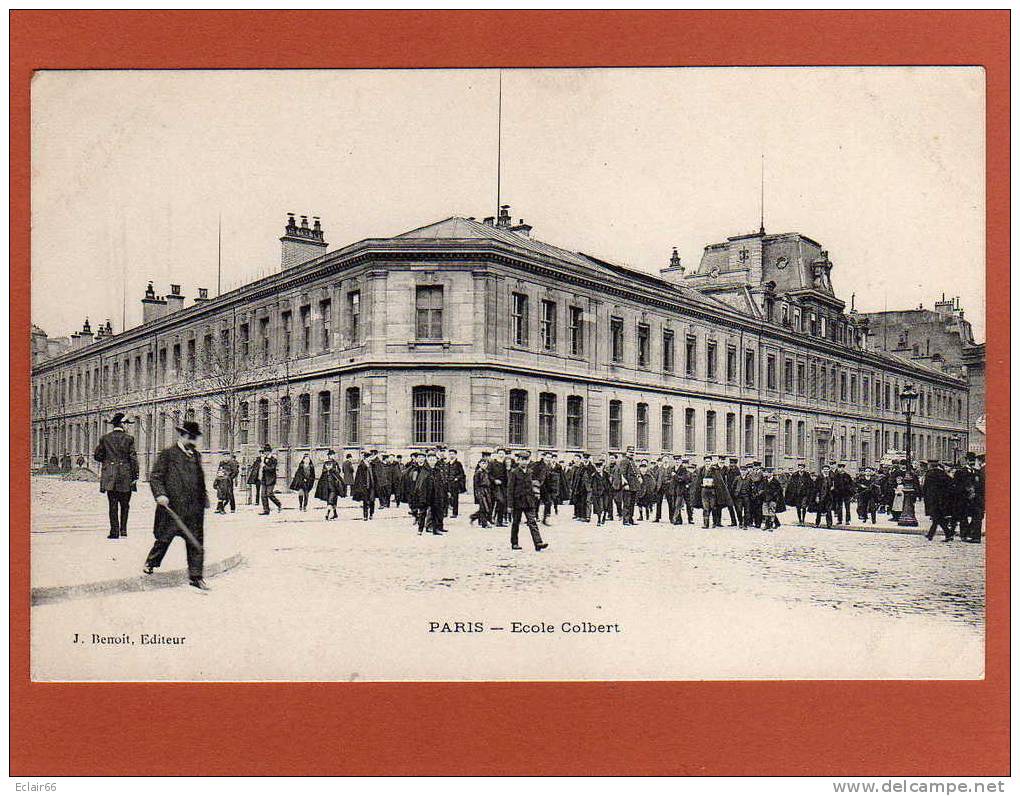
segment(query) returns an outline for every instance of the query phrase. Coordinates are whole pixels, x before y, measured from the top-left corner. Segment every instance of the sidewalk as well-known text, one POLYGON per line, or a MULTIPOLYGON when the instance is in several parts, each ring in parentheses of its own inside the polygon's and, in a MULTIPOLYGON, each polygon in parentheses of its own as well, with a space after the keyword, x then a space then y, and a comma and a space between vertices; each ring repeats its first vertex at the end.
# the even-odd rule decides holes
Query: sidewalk
MULTIPOLYGON (((888 514, 877 514, 877 522, 873 524, 869 521, 865 523, 858 519, 855 505, 853 509, 853 523, 833 524, 832 530, 854 531, 876 533, 886 533, 912 535, 924 535, 930 526, 930 522, 923 514, 917 517, 918 527, 899 526, 888 514)), ((798 526, 796 509, 788 509, 779 514, 781 524, 787 526, 798 526)), ((806 518, 805 527, 815 527, 815 514, 809 511, 806 518)), ((820 530, 829 530, 825 525, 825 519, 823 515, 820 530)))
MULTIPOLYGON (((95 483, 62 481, 59 476, 33 476, 31 480, 32 498, 31 552, 33 605, 103 593, 137 591, 181 585, 188 582, 184 540, 172 544, 161 568, 149 577, 142 573, 143 564, 153 541, 152 533, 155 504, 147 484, 142 484, 131 500, 127 538, 112 540, 106 538, 109 531, 107 502, 95 483)), ((209 516, 207 512, 205 544, 205 578, 212 578, 243 563, 241 551, 245 534, 243 515, 216 516, 215 532, 210 532, 209 516)))

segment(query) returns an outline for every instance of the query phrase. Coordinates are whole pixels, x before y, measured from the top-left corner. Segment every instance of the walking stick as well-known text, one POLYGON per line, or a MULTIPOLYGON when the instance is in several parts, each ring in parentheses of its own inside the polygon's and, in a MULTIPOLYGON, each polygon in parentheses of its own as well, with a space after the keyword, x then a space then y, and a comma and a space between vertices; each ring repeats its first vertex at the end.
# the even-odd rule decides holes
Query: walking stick
POLYGON ((168 513, 184 536, 187 542, 201 550, 203 546, 197 539, 192 532, 183 521, 177 513, 167 506, 163 506, 164 510, 168 513))

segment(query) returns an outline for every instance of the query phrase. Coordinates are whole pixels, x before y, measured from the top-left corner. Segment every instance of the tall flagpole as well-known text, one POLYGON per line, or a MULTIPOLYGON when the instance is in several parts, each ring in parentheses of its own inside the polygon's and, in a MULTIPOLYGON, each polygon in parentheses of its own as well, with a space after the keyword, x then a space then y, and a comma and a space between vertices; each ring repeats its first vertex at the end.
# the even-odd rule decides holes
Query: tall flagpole
POLYGON ((497 133, 497 175, 495 216, 498 221, 499 217, 501 194, 501 124, 502 102, 502 70, 499 70, 498 106, 497 133))
POLYGON ((221 211, 218 215, 218 240, 217 263, 217 296, 221 295, 221 274, 222 266, 221 262, 222 240, 222 231, 221 226, 222 214, 221 211))
POLYGON ((763 235, 765 234, 764 221, 764 186, 765 182, 764 177, 764 162, 765 164, 764 152, 761 155, 761 167, 760 190, 760 228, 759 233, 763 235))

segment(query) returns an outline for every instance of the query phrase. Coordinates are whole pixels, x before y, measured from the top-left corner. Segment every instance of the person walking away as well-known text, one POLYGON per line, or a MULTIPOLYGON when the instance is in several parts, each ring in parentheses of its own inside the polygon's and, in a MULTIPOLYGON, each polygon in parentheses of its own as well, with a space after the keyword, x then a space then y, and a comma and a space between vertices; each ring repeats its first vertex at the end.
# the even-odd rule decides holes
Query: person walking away
POLYGON ((340 464, 336 460, 336 452, 330 448, 327 453, 326 461, 322 465, 321 472, 315 490, 316 499, 323 501, 327 504, 326 509, 325 520, 329 521, 338 518, 337 505, 338 500, 343 494, 345 490, 340 464))
POLYGON ((316 476, 314 464, 310 454, 306 453, 298 466, 290 483, 290 489, 298 493, 300 511, 307 511, 309 494, 316 485, 316 476))
POLYGON ((213 485, 217 498, 217 504, 214 513, 221 514, 226 514, 225 508, 232 494, 232 486, 228 468, 225 463, 221 463, 218 468, 216 476, 214 480, 213 485))
POLYGON ((388 454, 382 454, 381 456, 377 450, 371 450, 371 466, 374 486, 375 498, 378 503, 379 508, 388 508, 391 489, 389 478, 388 454))
POLYGON ((548 547, 548 543, 543 541, 538 527, 537 512, 540 489, 540 483, 532 480, 528 471, 530 451, 522 450, 517 453, 517 461, 511 465, 511 469, 508 474, 507 499, 511 514, 511 549, 520 551, 519 538, 519 527, 522 516, 525 517, 537 553, 548 547))
POLYGON ((395 507, 399 508, 402 502, 406 501, 403 494, 403 482, 402 478, 404 469, 401 454, 392 455, 389 465, 389 478, 395 507))
POLYGON ((369 457, 369 452, 362 449, 360 453, 360 458, 354 471, 353 482, 351 493, 354 500, 362 504, 363 521, 369 521, 374 515, 375 492, 374 475, 372 463, 369 457))
POLYGON ((125 425, 131 423, 123 413, 119 412, 114 414, 109 422, 112 427, 111 431, 101 437, 93 454, 93 458, 101 464, 100 481, 100 492, 107 495, 110 529, 107 539, 118 539, 127 536, 127 524, 132 493, 136 491, 139 468, 134 439, 125 429, 125 425))
POLYGON ((230 481, 230 487, 228 503, 232 514, 236 512, 236 505, 234 492, 240 472, 240 466, 235 455, 231 453, 221 462, 221 466, 225 467, 230 481))
POLYGON ((491 524, 492 498, 492 485, 488 469, 490 458, 488 452, 483 452, 473 475, 473 485, 472 490, 474 501, 478 508, 469 518, 469 523, 473 525, 477 521, 482 528, 488 528, 491 524))
POLYGON ((815 485, 815 505, 816 517, 815 526, 820 527, 822 515, 826 516, 826 527, 831 529, 833 525, 833 514, 832 509, 834 498, 834 486, 829 465, 824 465, 820 476, 815 485))
POLYGON ((953 481, 936 458, 928 461, 928 468, 922 489, 926 515, 931 519, 931 525, 926 535, 927 541, 932 541, 940 527, 943 532, 943 541, 950 542, 955 536, 952 519, 954 487, 953 481))
POLYGON ((457 449, 448 449, 447 454, 447 479, 448 501, 451 519, 458 517, 459 509, 459 495, 466 493, 466 474, 463 464, 459 461, 457 449))
POLYGON ((189 581, 196 589, 209 590, 203 578, 204 554, 204 513, 209 504, 199 452, 196 443, 202 432, 195 421, 186 421, 177 429, 178 441, 158 454, 149 474, 150 487, 157 504, 154 521, 154 543, 146 559, 143 572, 149 575, 160 566, 169 547, 175 537, 180 536, 185 540, 189 581), (172 516, 171 510, 189 531, 183 531, 172 516))

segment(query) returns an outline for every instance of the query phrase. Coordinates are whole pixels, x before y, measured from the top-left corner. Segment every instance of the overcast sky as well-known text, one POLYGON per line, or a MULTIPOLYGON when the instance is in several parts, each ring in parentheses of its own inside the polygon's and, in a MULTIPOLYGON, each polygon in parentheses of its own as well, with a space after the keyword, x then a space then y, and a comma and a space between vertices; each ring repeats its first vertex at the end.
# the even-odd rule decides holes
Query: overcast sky
MULTIPOLYGON (((980 69, 731 69, 504 70, 503 77, 502 200, 544 240, 655 272, 666 265, 674 244, 688 267, 696 267, 704 245, 758 229, 761 152, 765 154, 765 224, 768 232, 800 231, 829 249, 837 294, 863 311, 930 305, 942 294, 959 295, 979 341, 984 337, 984 76, 980 69)), ((320 216, 331 249, 367 237, 386 237, 452 215, 488 216, 495 213, 497 72, 490 70, 38 73, 33 83, 32 319, 54 336, 79 329, 85 316, 121 327, 122 289, 126 291, 128 328, 141 322, 140 300, 149 279, 164 294, 170 282, 181 283, 189 305, 199 286, 216 292, 217 216, 222 216, 223 290, 276 270, 286 211, 320 216)))

